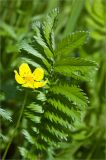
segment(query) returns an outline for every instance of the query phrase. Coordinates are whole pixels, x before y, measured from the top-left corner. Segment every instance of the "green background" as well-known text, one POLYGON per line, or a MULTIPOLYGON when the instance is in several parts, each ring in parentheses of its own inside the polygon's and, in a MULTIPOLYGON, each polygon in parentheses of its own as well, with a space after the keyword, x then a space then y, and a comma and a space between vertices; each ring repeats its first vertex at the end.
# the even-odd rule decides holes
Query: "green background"
MULTIPOLYGON (((88 43, 81 47, 77 53, 80 57, 89 58, 96 61, 99 65, 99 69, 95 74, 91 75, 93 81, 87 82, 82 84, 82 87, 89 97, 90 103, 85 116, 84 121, 80 130, 73 135, 74 141, 67 145, 63 144, 60 151, 57 150, 55 153, 55 160, 74 160, 78 159, 83 160, 95 160, 99 159, 101 160, 105 160, 105 150, 106 136, 105 132, 106 128, 106 67, 106 1, 100 0, 48 0, 1 0, 0 3, 0 68, 0 99, 2 108, 7 110, 9 114, 8 116, 12 116, 12 123, 1 117, 1 156, 3 153, 5 148, 14 128, 16 120, 18 116, 19 112, 19 108, 22 102, 23 98, 23 94, 17 90, 16 83, 14 79, 14 70, 20 63, 20 54, 18 48, 18 43, 22 41, 25 38, 30 37, 32 33, 31 28, 31 23, 35 20, 40 19, 47 13, 52 9, 58 7, 60 11, 58 19, 57 26, 54 31, 55 31, 56 42, 57 42, 66 35, 79 30, 84 31, 90 31, 90 37, 88 43)), ((11 146, 7 155, 7 159, 22 159, 17 151, 17 147, 22 143, 20 137, 14 140, 11 146)))

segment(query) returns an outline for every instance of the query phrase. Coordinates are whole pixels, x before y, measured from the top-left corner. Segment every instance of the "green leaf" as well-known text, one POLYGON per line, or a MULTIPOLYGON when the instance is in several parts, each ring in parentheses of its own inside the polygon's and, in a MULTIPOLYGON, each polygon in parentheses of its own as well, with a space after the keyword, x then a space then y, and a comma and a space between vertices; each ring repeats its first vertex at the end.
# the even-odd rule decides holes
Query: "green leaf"
POLYGON ((94 72, 97 68, 97 64, 94 61, 88 60, 81 58, 75 58, 67 57, 69 58, 64 58, 60 60, 57 60, 56 64, 55 62, 55 66, 54 71, 58 73, 62 74, 66 76, 76 78, 74 79, 89 80, 89 78, 92 78, 89 75, 90 72, 94 72))
POLYGON ((56 8, 52 10, 45 18, 43 22, 43 26, 42 26, 44 34, 45 37, 47 42, 50 47, 50 49, 52 45, 52 48, 54 48, 53 45, 53 40, 52 37, 53 39, 52 35, 53 36, 52 30, 53 32, 53 27, 54 27, 58 12, 59 12, 57 8, 56 8))
POLYGON ((52 113, 48 111, 44 114, 44 116, 45 118, 52 122, 55 122, 56 124, 60 124, 60 125, 65 127, 66 128, 71 129, 72 128, 71 123, 70 125, 68 121, 63 121, 65 120, 61 117, 59 117, 55 112, 55 115, 52 111, 52 113))
POLYGON ((37 67, 41 67, 43 66, 37 63, 38 62, 33 61, 30 59, 25 57, 21 57, 22 61, 27 63, 31 65, 36 68, 37 67))
POLYGON ((22 132, 23 132, 23 134, 30 144, 34 144, 35 142, 35 137, 33 137, 29 134, 27 130, 24 129, 22 132))
MULTIPOLYGON (((25 53, 28 54, 30 57, 30 54, 35 57, 36 57, 41 60, 42 60, 42 61, 45 65, 46 66, 48 67, 46 68, 50 68, 51 65, 50 64, 44 56, 36 49, 30 44, 28 42, 24 41, 22 43, 21 41, 20 47, 19 45, 20 49, 21 49, 27 52, 25 53)), ((32 59, 32 61, 33 61, 33 60, 32 59)))
POLYGON ((45 52, 45 56, 46 55, 48 59, 49 57, 49 59, 53 57, 53 54, 44 41, 41 37, 39 38, 35 36, 34 37, 34 38, 41 47, 43 47, 43 48, 45 52))
POLYGON ((11 122, 12 120, 10 112, 1 108, 0 109, 0 117, 1 117, 5 120, 7 120, 11 122))
POLYGON ((28 160, 37 160, 37 159, 36 155, 31 152, 29 152, 29 150, 23 147, 18 147, 21 155, 22 157, 28 160))
POLYGON ((22 41, 19 47, 19 48, 24 50, 24 52, 25 50, 27 54, 32 54, 34 56, 44 60, 44 57, 40 54, 42 53, 38 53, 40 52, 36 50, 30 45, 32 44, 29 44, 25 41, 23 41, 23 43, 22 41))
POLYGON ((45 111, 43 111, 41 106, 37 104, 33 103, 31 103, 31 104, 27 106, 24 114, 27 119, 35 123, 40 123, 41 121, 41 114, 45 111), (39 114, 40 115, 37 114, 38 112, 39 114))
POLYGON ((51 93, 52 92, 55 94, 59 94, 65 97, 71 102, 75 105, 77 105, 80 109, 84 109, 85 107, 86 105, 87 107, 88 99, 82 91, 81 89, 75 86, 62 85, 58 85, 58 86, 51 87, 50 91, 51 89, 51 93))
POLYGON ((54 128, 53 126, 51 127, 47 125, 47 128, 51 134, 52 133, 54 135, 55 135, 60 139, 62 140, 63 139, 67 141, 68 134, 63 132, 64 131, 60 131, 54 128))
POLYGON ((33 22, 32 27, 33 25, 33 29, 36 33, 36 36, 33 36, 33 37, 36 42, 35 43, 37 42, 42 48, 43 46, 44 51, 46 51, 45 54, 47 57, 48 58, 54 57, 53 56, 53 54, 45 41, 45 38, 42 34, 41 29, 42 31, 41 24, 39 21, 35 21, 37 22, 33 22))
POLYGON ((54 98, 51 99, 50 97, 48 100, 48 104, 49 103, 53 106, 51 107, 55 107, 55 108, 63 113, 64 113, 68 116, 74 121, 78 120, 80 117, 80 116, 79 112, 75 110, 71 107, 68 107, 65 103, 65 106, 59 99, 57 100, 54 98))
POLYGON ((75 32, 68 36, 62 39, 63 40, 59 42, 55 51, 55 55, 59 56, 64 57, 70 54, 73 50, 73 49, 78 48, 84 44, 84 42, 85 44, 88 38, 89 32, 85 31, 77 31, 79 32, 75 32))
POLYGON ((42 143, 39 143, 36 136, 33 135, 33 136, 26 130, 24 128, 23 133, 23 134, 28 142, 32 145, 33 145, 37 148, 35 149, 46 150, 46 147, 45 147, 46 143, 42 140, 42 143), (43 144, 44 142, 45 144, 45 145, 43 144))
POLYGON ((32 103, 28 106, 27 107, 28 112, 29 110, 36 113, 43 113, 45 111, 43 111, 41 106, 37 104, 33 103, 32 103))
POLYGON ((36 116, 30 113, 26 112, 24 113, 25 115, 25 117, 35 123, 40 123, 41 121, 40 122, 41 118, 38 116, 36 116))

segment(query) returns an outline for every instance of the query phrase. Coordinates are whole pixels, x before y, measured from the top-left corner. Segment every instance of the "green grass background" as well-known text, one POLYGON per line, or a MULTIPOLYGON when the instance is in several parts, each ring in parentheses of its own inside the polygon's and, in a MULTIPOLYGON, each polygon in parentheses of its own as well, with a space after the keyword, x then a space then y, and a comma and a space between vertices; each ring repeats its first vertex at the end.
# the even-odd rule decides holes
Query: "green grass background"
MULTIPOLYGON (((17 0, 1 0, 0 3, 0 68, 0 99, 2 108, 6 109, 13 118, 13 122, 9 122, 1 118, 1 133, 7 137, 1 137, 1 141, 0 150, 2 156, 5 148, 14 128, 16 120, 18 116, 18 111, 21 104, 23 98, 19 92, 17 91, 16 84, 14 81, 14 75, 13 70, 19 65, 20 61, 20 55, 17 44, 25 38, 30 37, 32 33, 31 28, 31 24, 33 21, 41 18, 53 8, 58 7, 60 11, 58 19, 57 26, 55 29, 55 33, 56 41, 73 32, 81 30, 90 31, 90 37, 88 43, 79 49, 79 51, 73 51, 81 57, 95 60, 99 65, 99 69, 95 74, 90 76, 94 79, 90 82, 84 83, 83 82, 82 87, 89 97, 90 103, 85 116, 84 121, 80 130, 73 135, 74 141, 67 145, 63 144, 61 147, 61 151, 56 150, 55 156, 55 160, 74 160, 78 159, 83 160, 105 160, 106 148, 106 83, 106 1, 100 0, 17 0)), ((18 151, 17 153, 17 148, 21 143, 21 137, 14 139, 7 155, 7 159, 21 159, 18 151)))

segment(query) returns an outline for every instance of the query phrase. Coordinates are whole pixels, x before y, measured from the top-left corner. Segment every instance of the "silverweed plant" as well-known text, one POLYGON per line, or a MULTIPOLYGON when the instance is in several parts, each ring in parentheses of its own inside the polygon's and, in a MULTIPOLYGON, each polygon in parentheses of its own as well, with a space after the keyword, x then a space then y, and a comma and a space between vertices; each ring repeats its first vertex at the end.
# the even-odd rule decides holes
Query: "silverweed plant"
POLYGON ((57 20, 57 16, 59 12, 58 9, 54 9, 46 16, 42 19, 38 21, 33 22, 32 25, 33 32, 32 37, 27 39, 23 40, 19 46, 22 54, 21 58, 23 62, 19 68, 19 74, 15 69, 15 78, 18 83, 25 87, 25 98, 22 106, 20 109, 20 114, 17 122, 16 127, 4 153, 2 160, 4 160, 15 135, 21 125, 21 132, 25 138, 22 145, 18 146, 19 151, 22 159, 35 160, 45 160, 49 159, 50 160, 54 159, 53 155, 56 149, 59 149, 60 144, 64 144, 72 141, 72 134, 79 126, 83 120, 84 114, 88 105, 88 97, 81 88, 81 82, 91 80, 91 76, 97 67, 97 64, 91 60, 73 56, 73 51, 81 47, 85 42, 86 44, 89 34, 87 31, 78 31, 68 35, 59 42, 55 42, 55 35, 53 30, 56 25, 57 20), (35 94, 34 100, 31 102, 28 101, 28 93, 35 94), (29 65, 35 69, 32 73, 29 65), (45 74, 45 81, 44 78, 44 72, 45 74))

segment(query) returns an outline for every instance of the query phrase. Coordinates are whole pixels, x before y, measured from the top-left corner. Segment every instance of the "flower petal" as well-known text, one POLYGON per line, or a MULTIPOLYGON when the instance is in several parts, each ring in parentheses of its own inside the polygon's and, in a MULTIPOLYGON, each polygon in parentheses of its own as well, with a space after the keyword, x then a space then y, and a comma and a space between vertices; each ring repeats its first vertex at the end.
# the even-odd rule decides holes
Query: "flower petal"
POLYGON ((28 83, 30 82, 23 84, 22 87, 31 88, 35 89, 34 88, 34 84, 32 83, 28 83))
POLYGON ((44 70, 41 68, 36 68, 33 73, 33 76, 34 80, 39 81, 41 81, 43 79, 44 75, 44 70))
POLYGON ((26 77, 26 76, 31 74, 31 71, 27 63, 22 63, 19 68, 19 73, 21 77, 26 77))
POLYGON ((48 80, 47 80, 43 82, 34 82, 34 88, 37 88, 45 86, 45 84, 46 84, 48 80))
POLYGON ((25 83, 24 79, 20 76, 16 70, 14 71, 15 73, 15 80, 20 84, 24 84, 25 83))

